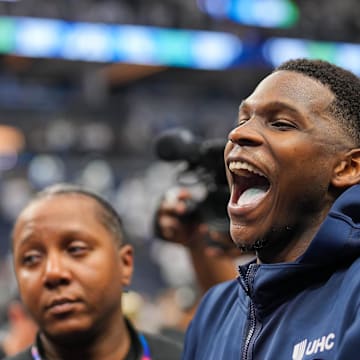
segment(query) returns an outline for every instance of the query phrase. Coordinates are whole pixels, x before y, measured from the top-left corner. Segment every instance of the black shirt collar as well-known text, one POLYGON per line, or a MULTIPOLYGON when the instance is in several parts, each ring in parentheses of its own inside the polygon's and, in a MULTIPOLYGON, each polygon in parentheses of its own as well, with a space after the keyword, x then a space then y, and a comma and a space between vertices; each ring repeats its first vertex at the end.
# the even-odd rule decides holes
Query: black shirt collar
MULTIPOLYGON (((125 318, 125 322, 130 336, 130 348, 124 360, 137 360, 141 358, 142 352, 142 348, 138 335, 137 331, 135 329, 127 318, 125 318)), ((41 341, 39 332, 36 337, 35 344, 38 350, 39 355, 40 355, 42 360, 46 360, 44 356, 44 350, 41 341)))

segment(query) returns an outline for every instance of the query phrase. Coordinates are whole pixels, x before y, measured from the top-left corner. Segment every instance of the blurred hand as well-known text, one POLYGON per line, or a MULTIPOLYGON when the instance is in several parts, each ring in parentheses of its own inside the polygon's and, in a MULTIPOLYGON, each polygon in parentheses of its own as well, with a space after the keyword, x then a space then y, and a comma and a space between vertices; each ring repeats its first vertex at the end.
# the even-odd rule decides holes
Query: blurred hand
POLYGON ((168 192, 161 203, 157 213, 157 225, 158 235, 164 240, 180 244, 189 248, 200 247, 204 247, 204 252, 210 256, 227 256, 235 258, 243 254, 241 250, 236 247, 231 238, 229 232, 220 232, 215 230, 209 229, 208 225, 202 222, 199 218, 193 211, 192 194, 188 189, 184 188, 173 189, 168 192))
POLYGON ((193 218, 189 215, 192 197, 191 192, 185 188, 171 190, 167 193, 161 203, 156 216, 158 235, 164 240, 184 245, 189 247, 196 246, 196 242, 203 241, 207 232, 207 228, 206 224, 200 223, 198 218, 195 215, 193 218))

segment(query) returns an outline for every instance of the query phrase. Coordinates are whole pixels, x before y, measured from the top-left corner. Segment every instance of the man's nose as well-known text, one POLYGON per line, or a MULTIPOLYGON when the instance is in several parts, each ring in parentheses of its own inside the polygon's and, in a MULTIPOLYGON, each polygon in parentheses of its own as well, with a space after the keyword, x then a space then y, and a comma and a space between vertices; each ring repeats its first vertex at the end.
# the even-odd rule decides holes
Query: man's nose
POLYGON ((242 124, 238 126, 231 130, 228 136, 229 141, 240 146, 257 146, 263 144, 263 136, 260 130, 260 127, 256 118, 251 118, 242 124))
POLYGON ((58 251, 53 251, 55 252, 48 253, 46 260, 44 272, 44 284, 48 289, 54 288, 60 285, 64 285, 70 283, 70 272, 67 267, 66 262, 64 258, 64 254, 58 251))

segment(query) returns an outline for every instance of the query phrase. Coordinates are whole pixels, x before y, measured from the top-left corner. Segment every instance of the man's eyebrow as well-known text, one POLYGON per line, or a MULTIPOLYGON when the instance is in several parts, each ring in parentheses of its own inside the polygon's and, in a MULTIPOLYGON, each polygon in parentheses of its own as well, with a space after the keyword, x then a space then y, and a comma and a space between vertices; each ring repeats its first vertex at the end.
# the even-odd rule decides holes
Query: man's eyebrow
MULTIPOLYGON (((266 109, 267 110, 286 110, 294 113, 298 113, 299 112, 298 109, 288 103, 279 101, 271 101, 273 102, 266 103, 260 110, 266 109)), ((239 111, 240 111, 249 107, 250 107, 250 105, 246 100, 242 100, 239 106, 239 111)))

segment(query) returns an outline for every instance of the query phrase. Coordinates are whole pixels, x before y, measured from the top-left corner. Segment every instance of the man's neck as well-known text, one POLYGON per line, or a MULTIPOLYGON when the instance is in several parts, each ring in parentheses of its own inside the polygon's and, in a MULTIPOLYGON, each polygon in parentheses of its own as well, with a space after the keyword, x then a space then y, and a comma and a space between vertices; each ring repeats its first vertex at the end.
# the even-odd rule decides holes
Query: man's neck
POLYGON ((257 263, 278 263, 293 262, 303 254, 307 249, 318 230, 319 226, 314 227, 309 227, 299 232, 299 229, 290 228, 274 231, 273 236, 268 241, 265 246, 257 251, 257 263))

